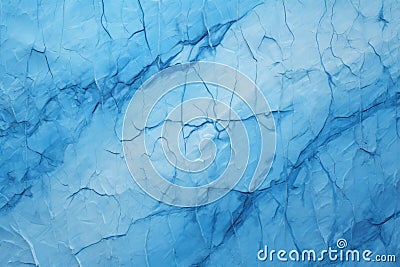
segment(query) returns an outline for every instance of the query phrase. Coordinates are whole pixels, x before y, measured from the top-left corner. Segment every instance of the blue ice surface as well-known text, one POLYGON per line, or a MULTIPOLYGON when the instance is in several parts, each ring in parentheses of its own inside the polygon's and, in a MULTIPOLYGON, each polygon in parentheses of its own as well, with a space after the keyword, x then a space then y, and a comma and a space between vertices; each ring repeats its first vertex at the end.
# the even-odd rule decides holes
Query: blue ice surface
MULTIPOLYGON (((399 76, 400 4, 396 1, 160 1, 49 1, 3 1, 0 7, 0 266, 272 266, 257 260, 257 252, 266 245, 272 249, 314 249, 318 251, 335 246, 338 238, 345 238, 352 249, 368 249, 377 254, 395 254, 400 261, 400 193, 399 76), (121 131, 124 112, 136 89, 150 76, 171 65, 198 60, 220 62, 236 68, 250 77, 261 88, 273 110, 277 133, 276 156, 271 170, 262 186, 251 194, 238 188, 217 202, 197 208, 178 208, 158 202, 145 194, 134 182, 124 161, 121 142, 121 131)), ((331 266, 331 262, 283 263, 275 261, 273 266, 331 266)), ((367 263, 338 262, 335 266, 375 266, 367 263)), ((396 266, 395 262, 378 265, 396 266)))

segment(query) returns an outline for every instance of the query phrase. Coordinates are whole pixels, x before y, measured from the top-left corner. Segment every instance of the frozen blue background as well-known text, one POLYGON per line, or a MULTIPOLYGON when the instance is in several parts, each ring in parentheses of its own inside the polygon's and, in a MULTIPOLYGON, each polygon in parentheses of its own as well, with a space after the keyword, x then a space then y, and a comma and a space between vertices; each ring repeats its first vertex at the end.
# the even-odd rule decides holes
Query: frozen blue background
MULTIPOLYGON (((400 4, 396 1, 169 1, 75 1, 31 0, 15 1, 0 0, 0 266, 190 266, 268 266, 256 260, 257 251, 265 245, 275 249, 323 249, 335 245, 338 238, 345 237, 351 248, 369 249, 378 254, 396 254, 400 259, 400 188, 399 82, 400 4), (171 65, 194 60, 204 60, 225 63, 242 71, 260 86, 273 110, 277 128, 277 149, 274 164, 264 184, 252 195, 237 189, 215 203, 200 208, 177 208, 158 203, 140 190, 131 177, 124 161, 120 139, 124 111, 135 90, 151 75, 171 65)), ((342 266, 358 266, 352 262, 342 266)))

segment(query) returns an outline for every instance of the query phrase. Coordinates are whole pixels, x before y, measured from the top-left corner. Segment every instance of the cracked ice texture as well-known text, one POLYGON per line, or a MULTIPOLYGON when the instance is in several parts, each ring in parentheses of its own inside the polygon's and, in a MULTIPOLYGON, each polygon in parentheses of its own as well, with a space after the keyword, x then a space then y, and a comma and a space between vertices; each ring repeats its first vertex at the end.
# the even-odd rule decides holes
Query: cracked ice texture
POLYGON ((190 266, 257 266, 256 253, 265 244, 274 249, 325 249, 344 236, 352 248, 369 249, 376 253, 400 255, 399 204, 400 137, 399 132, 399 56, 400 4, 395 1, 192 1, 0 1, 0 266, 19 266, 23 264, 46 266, 190 266), (170 207, 157 202, 144 194, 132 180, 124 162, 120 140, 123 114, 135 89, 154 73, 171 65, 194 60, 206 60, 224 63, 237 68, 256 82, 264 92, 273 110, 277 128, 277 147, 275 160, 265 183, 253 194, 242 193, 239 188, 211 205, 190 209, 170 207))

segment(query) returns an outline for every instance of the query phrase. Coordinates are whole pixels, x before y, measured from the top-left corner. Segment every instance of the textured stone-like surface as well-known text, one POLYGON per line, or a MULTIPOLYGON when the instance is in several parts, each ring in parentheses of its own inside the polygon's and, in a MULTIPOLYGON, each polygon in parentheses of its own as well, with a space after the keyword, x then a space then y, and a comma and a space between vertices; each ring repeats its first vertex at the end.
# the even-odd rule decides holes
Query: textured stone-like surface
POLYGON ((258 1, 181 1, 3 1, 0 7, 0 265, 81 266, 176 266, 200 265, 209 266, 258 265, 256 253, 265 244, 275 248, 320 250, 333 245, 340 236, 346 238, 352 248, 370 249, 377 253, 400 255, 399 207, 400 193, 398 185, 400 160, 399 89, 400 66, 399 59, 400 5, 395 1, 258 1), (135 90, 151 75, 171 65, 192 60, 216 61, 238 68, 261 87, 273 110, 277 128, 277 147, 275 160, 265 183, 253 194, 244 193, 238 188, 219 201, 204 207, 190 209, 171 207, 157 202, 143 193, 133 181, 124 162, 121 143, 121 130, 124 111, 135 90))

